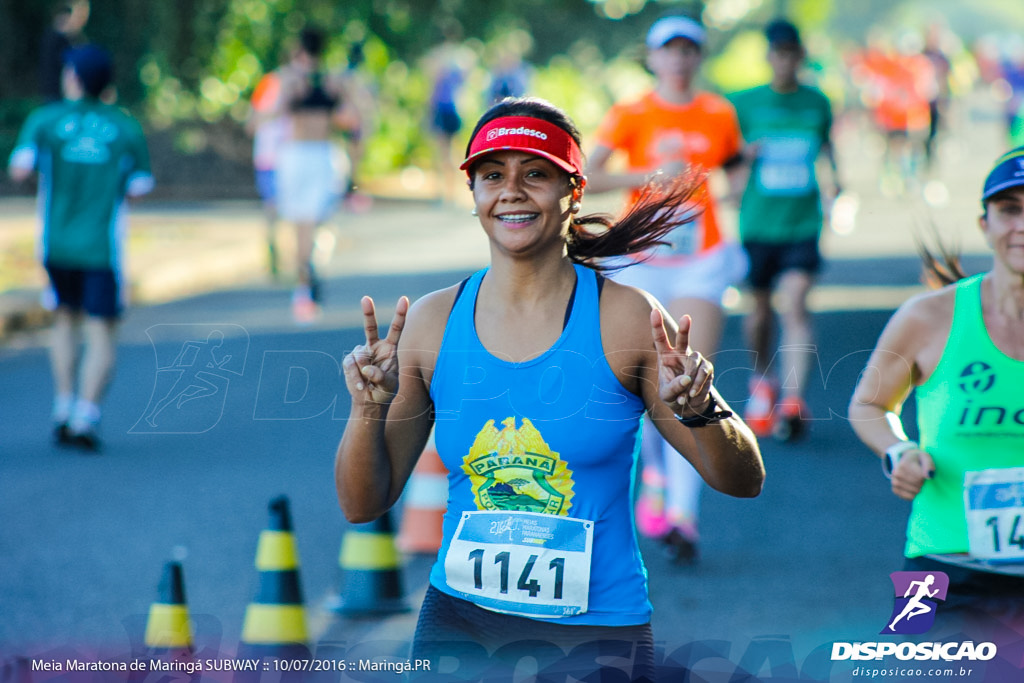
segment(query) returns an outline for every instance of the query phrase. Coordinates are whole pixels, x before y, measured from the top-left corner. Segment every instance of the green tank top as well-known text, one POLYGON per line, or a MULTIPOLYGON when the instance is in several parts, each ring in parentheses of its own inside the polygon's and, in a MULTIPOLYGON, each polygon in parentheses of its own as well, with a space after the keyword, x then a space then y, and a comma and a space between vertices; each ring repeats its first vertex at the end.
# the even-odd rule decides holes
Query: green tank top
POLYGON ((968 552, 968 539, 963 490, 965 472, 1024 466, 1024 362, 1007 356, 992 343, 984 324, 981 303, 982 274, 961 281, 957 286, 950 336, 935 372, 915 391, 920 447, 932 456, 935 466, 935 478, 925 481, 921 491, 914 500, 907 531, 906 556, 968 552))

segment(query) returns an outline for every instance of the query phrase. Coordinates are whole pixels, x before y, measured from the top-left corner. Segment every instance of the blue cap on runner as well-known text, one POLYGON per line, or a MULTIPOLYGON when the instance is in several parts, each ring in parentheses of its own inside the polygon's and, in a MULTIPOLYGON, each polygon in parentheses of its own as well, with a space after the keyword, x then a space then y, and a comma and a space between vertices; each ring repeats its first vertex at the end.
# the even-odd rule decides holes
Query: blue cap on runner
POLYGON ((692 19, 681 16, 670 16, 659 19, 652 25, 647 35, 646 42, 648 48, 653 50, 662 47, 674 38, 684 37, 699 46, 703 45, 706 36, 705 31, 701 25, 692 19))
POLYGON ((71 65, 87 93, 96 96, 109 85, 113 78, 113 64, 111 56, 107 50, 95 45, 87 45, 68 49, 63 55, 65 64, 71 65))
POLYGON ((983 205, 994 195, 1007 189, 1024 185, 1024 146, 1020 146, 1002 155, 997 161, 985 180, 981 201, 983 205))
POLYGON ((777 48, 800 48, 801 42, 799 32, 796 26, 788 20, 779 18, 774 20, 765 27, 765 36, 770 46, 777 48))

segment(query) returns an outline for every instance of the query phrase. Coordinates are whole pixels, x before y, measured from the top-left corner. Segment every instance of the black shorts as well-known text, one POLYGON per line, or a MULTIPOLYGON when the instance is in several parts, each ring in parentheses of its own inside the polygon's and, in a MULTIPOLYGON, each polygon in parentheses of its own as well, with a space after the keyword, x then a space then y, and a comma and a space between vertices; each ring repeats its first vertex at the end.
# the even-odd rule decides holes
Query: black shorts
POLYGON ((941 571, 949 577, 949 592, 946 603, 950 604, 958 600, 968 601, 972 600, 1001 599, 1024 601, 1024 576, 1005 574, 990 571, 978 570, 943 562, 926 557, 905 558, 903 571, 941 571))
MULTIPOLYGON (((623 626, 568 625, 493 612, 449 595, 429 586, 422 605, 412 647, 411 660, 428 660, 435 676, 441 657, 452 657, 459 667, 444 680, 455 681, 507 680, 519 660, 526 658, 537 661, 538 680, 566 680, 567 673, 586 681, 610 680, 649 683, 654 681, 654 646, 650 624, 623 626)), ((432 680, 429 673, 422 671, 423 680, 432 680)))
POLYGON ((818 238, 795 242, 775 243, 752 241, 742 242, 749 259, 748 282, 753 289, 758 290, 771 289, 779 275, 788 270, 798 270, 813 275, 819 271, 822 261, 818 245, 818 238))
POLYGON ((433 113, 432 122, 432 126, 435 131, 443 135, 449 136, 453 136, 461 130, 462 126, 462 122, 461 118, 453 105, 445 104, 438 104, 433 113))
MULTIPOLYGON (((936 609, 934 626, 929 632, 941 638, 954 636, 958 639, 981 641, 995 641, 1000 651, 1019 644, 1020 637, 1015 629, 1008 629, 1000 625, 1024 625, 1024 576, 1003 574, 992 571, 978 570, 925 557, 906 558, 902 571, 946 573, 949 581, 946 598, 936 609), (1000 638, 1009 638, 1001 643, 1000 638)), ((1015 676, 1019 676, 1019 669, 1014 668, 1015 676)), ((991 680, 1011 680, 994 678, 991 680)))
POLYGON ((121 311, 120 286, 116 275, 112 269, 79 269, 56 266, 49 263, 45 265, 58 305, 67 307, 75 311, 84 311, 90 316, 110 319, 117 318, 121 311))

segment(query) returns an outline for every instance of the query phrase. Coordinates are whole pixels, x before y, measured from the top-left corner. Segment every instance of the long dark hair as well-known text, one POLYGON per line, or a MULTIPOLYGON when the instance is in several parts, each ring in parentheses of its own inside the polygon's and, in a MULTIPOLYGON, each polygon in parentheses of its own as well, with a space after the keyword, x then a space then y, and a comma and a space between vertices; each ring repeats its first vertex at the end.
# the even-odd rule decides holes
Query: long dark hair
POLYGON ((935 246, 931 248, 920 234, 915 234, 915 244, 922 263, 922 271, 921 278, 923 284, 933 289, 938 289, 947 285, 953 284, 964 278, 968 277, 961 264, 961 254, 959 248, 948 246, 941 237, 934 223, 929 222, 931 239, 935 246))
MULTIPOLYGON (((607 214, 589 214, 573 219, 567 241, 567 252, 571 261, 604 272, 622 269, 624 264, 606 264, 602 260, 618 256, 643 254, 660 245, 668 245, 664 238, 678 226, 696 219, 701 214, 705 174, 692 168, 666 184, 649 183, 642 191, 637 201, 617 220, 607 214)), ((473 140, 484 125, 498 117, 519 116, 536 118, 558 126, 571 136, 578 146, 582 146, 580 133, 571 118, 563 111, 546 100, 531 97, 505 99, 489 108, 478 121, 469 139, 466 152, 467 157, 473 140)), ((577 175, 570 175, 570 183, 578 187, 583 179, 577 175)), ((472 182, 474 166, 469 166, 468 171, 472 182)))
POLYGON ((958 250, 948 248, 940 243, 937 248, 938 253, 933 253, 931 249, 919 241, 917 247, 922 263, 922 276, 923 284, 933 289, 938 289, 944 286, 955 283, 969 276, 964 272, 961 262, 961 258, 958 250))

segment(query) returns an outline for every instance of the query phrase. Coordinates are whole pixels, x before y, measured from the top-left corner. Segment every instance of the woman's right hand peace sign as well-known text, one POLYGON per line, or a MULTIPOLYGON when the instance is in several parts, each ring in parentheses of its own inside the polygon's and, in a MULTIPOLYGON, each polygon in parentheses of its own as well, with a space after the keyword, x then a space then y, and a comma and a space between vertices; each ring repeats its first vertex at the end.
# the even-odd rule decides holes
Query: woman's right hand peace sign
POLYGON ((403 295, 398 301, 395 313, 386 337, 382 339, 378 337, 378 328, 373 300, 365 295, 361 301, 366 342, 354 348, 342 362, 347 387, 355 403, 390 404, 398 390, 399 379, 398 344, 404 325, 409 306, 409 299, 403 295))

